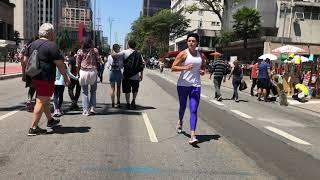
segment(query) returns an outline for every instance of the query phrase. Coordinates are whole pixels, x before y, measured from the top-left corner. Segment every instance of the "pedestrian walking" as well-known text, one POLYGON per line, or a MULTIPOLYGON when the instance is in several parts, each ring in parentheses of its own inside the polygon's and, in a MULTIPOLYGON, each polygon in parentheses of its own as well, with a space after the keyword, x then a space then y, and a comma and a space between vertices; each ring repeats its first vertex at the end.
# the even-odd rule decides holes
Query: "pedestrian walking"
POLYGON ((122 90, 124 94, 125 92, 126 101, 127 105, 126 106, 127 109, 132 109, 130 108, 136 109, 136 98, 138 93, 139 87, 139 82, 143 80, 143 76, 144 62, 142 55, 135 49, 136 47, 136 42, 132 40, 129 40, 128 43, 129 49, 121 51, 122 52, 117 53, 113 53, 112 56, 113 58, 117 59, 120 57, 124 58, 123 59, 123 63, 124 67, 123 73, 122 90), (131 103, 130 102, 130 93, 134 94, 133 95, 131 103))
POLYGON ((240 85, 243 78, 243 70, 241 66, 239 61, 237 60, 236 60, 233 62, 234 66, 232 69, 228 79, 229 81, 232 75, 233 79, 232 77, 233 91, 234 89, 233 94, 233 95, 231 99, 234 100, 236 101, 234 102, 239 102, 238 91, 238 89, 240 85))
MULTIPOLYGON (((72 102, 70 106, 70 109, 73 110, 78 110, 79 108, 79 106, 77 105, 79 97, 80 97, 81 89, 81 87, 78 80, 70 79, 71 83, 69 87, 68 88, 68 93, 70 98, 72 102), (75 88, 75 93, 74 91, 75 88)), ((74 76, 78 76, 79 78, 79 74, 76 66, 76 62, 75 53, 73 52, 71 52, 68 62, 68 66, 70 70, 70 71, 74 76)))
POLYGON ((257 75, 258 67, 258 63, 257 61, 253 61, 251 65, 251 72, 250 77, 252 81, 251 89, 250 92, 251 96, 255 96, 254 91, 254 89, 257 84, 257 75))
POLYGON ((98 49, 94 48, 93 47, 92 40, 88 38, 85 38, 82 48, 77 57, 77 66, 80 70, 80 74, 79 83, 81 85, 82 89, 82 99, 83 111, 83 115, 87 116, 96 114, 96 101, 97 79, 97 65, 99 62, 102 63, 99 54, 98 49), (90 97, 89 94, 89 85, 90 87, 90 97))
POLYGON ((262 101, 261 96, 265 97, 264 98, 264 101, 267 102, 269 101, 267 97, 267 90, 270 86, 270 80, 271 74, 270 69, 270 65, 261 59, 259 59, 258 72, 258 80, 257 84, 258 88, 258 101, 262 101))
POLYGON ((37 50, 38 54, 37 56, 41 69, 40 73, 32 77, 32 84, 36 91, 36 103, 33 114, 32 120, 32 124, 28 132, 28 136, 34 136, 42 133, 46 133, 48 130, 41 129, 38 125, 43 112, 45 114, 48 120, 47 125, 47 129, 51 129, 61 121, 59 119, 55 119, 51 116, 50 107, 50 98, 54 91, 54 84, 56 73, 56 66, 64 77, 66 85, 70 85, 70 81, 66 73, 66 70, 63 58, 54 40, 55 34, 53 25, 49 23, 45 23, 40 26, 39 31, 39 37, 41 38, 33 42, 28 47, 24 55, 23 66, 22 70, 25 77, 25 68, 29 57, 37 50))
MULTIPOLYGON (((115 91, 116 89, 117 101, 117 107, 120 107, 120 102, 121 84, 123 76, 122 74, 123 64, 123 58, 121 57, 116 58, 115 56, 114 58, 110 55, 109 54, 106 66, 109 71, 109 80, 111 87, 112 90, 110 94, 112 103, 112 107, 115 107, 115 91)), ((113 48, 114 53, 119 53, 120 51, 120 46, 119 44, 115 44, 114 43, 113 48)))
MULTIPOLYGON (((26 83, 25 86, 28 90, 27 97, 26 108, 28 112, 33 112, 34 106, 32 105, 32 101, 35 93, 35 89, 32 85, 32 80, 30 76, 26 75, 21 78, 23 78, 22 80, 26 83)), ((19 57, 22 67, 23 65, 23 61, 24 55, 26 51, 26 50, 31 43, 35 40, 39 39, 40 38, 36 37, 34 39, 26 43, 24 47, 21 51, 19 57)))
POLYGON ((188 144, 194 144, 198 142, 195 131, 196 131, 197 119, 197 112, 200 100, 201 88, 201 82, 200 75, 205 75, 206 64, 206 60, 205 56, 196 49, 199 43, 199 35, 194 33, 187 35, 187 49, 186 49, 179 53, 172 65, 172 71, 182 71, 177 82, 177 91, 179 99, 179 119, 177 127, 177 132, 182 133, 183 119, 187 104, 187 100, 189 96, 190 123, 191 137, 188 144))
MULTIPOLYGON (((64 82, 64 78, 58 69, 56 71, 56 76, 54 92, 54 99, 53 97, 54 105, 54 110, 53 117, 59 117, 63 115, 64 115, 64 113, 61 108, 63 101, 63 97, 65 86, 64 82)), ((70 71, 70 70, 67 65, 65 65, 67 74, 69 78, 70 78, 75 81, 78 81, 78 77, 74 76, 70 71)))
POLYGON ((209 79, 211 79, 212 75, 214 76, 213 81, 215 89, 215 97, 218 101, 222 101, 221 91, 220 90, 222 81, 225 82, 226 80, 226 75, 228 70, 228 66, 223 59, 219 58, 216 60, 214 60, 214 62, 212 66, 209 79))

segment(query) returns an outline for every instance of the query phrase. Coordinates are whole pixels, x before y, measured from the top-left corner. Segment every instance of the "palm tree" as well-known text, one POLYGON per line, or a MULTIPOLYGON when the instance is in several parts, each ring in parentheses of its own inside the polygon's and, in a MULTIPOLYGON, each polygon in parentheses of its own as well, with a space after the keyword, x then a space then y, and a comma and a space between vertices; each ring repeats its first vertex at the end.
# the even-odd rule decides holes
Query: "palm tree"
POLYGON ((259 12, 255 9, 254 8, 243 7, 243 8, 238 10, 233 16, 234 21, 233 30, 235 34, 235 36, 239 39, 243 39, 244 43, 244 47, 246 50, 247 46, 247 39, 252 38, 257 38, 260 32, 261 23, 260 18, 259 12))

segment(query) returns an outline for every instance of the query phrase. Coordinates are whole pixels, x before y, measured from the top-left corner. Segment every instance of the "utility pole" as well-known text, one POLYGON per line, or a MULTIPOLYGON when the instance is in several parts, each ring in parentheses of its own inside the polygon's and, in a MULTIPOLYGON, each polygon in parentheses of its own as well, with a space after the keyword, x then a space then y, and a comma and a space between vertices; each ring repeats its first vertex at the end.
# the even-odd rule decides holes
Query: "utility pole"
POLYGON ((109 40, 110 44, 109 42, 110 50, 111 52, 111 37, 112 29, 112 25, 113 21, 115 21, 113 18, 109 17, 108 20, 110 28, 109 30, 110 32, 109 40))
POLYGON ((95 38, 96 40, 95 36, 96 37, 95 27, 96 29, 95 25, 96 27, 96 21, 95 23, 96 19, 96 0, 94 0, 94 6, 93 21, 93 42, 94 40, 93 44, 95 45, 96 43, 95 38))
POLYGON ((289 27, 288 37, 291 38, 291 34, 292 20, 293 16, 292 18, 293 14, 293 6, 294 8, 293 0, 291 0, 290 14, 290 18, 289 27))
POLYGON ((282 2, 280 6, 281 6, 280 9, 280 10, 284 10, 284 22, 282 31, 281 46, 283 46, 284 42, 284 36, 286 24, 287 9, 287 4, 286 4, 282 2))

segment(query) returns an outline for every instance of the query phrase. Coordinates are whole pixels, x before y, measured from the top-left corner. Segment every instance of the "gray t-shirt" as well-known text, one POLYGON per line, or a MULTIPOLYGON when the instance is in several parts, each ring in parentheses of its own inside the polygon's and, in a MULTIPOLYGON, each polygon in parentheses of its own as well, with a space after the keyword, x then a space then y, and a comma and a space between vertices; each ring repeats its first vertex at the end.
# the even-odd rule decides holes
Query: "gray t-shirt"
MULTIPOLYGON (((123 58, 123 62, 124 61, 136 50, 130 49, 126 49, 128 50, 124 50, 118 53, 117 52, 117 57, 118 55, 121 56, 123 58)), ((133 76, 130 78, 128 79, 135 80, 140 80, 140 76, 138 72, 137 74, 133 76)))

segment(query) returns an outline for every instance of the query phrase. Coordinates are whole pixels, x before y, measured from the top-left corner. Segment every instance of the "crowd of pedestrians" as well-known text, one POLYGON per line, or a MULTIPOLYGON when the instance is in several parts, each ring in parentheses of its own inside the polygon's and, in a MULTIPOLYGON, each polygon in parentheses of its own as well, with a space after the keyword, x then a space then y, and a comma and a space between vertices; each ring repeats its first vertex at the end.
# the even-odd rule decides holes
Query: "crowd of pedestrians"
POLYGON ((28 111, 33 112, 31 126, 28 132, 28 136, 33 136, 53 131, 53 127, 60 123, 59 117, 65 114, 61 109, 63 102, 63 97, 65 86, 67 86, 71 101, 70 110, 79 110, 78 101, 81 92, 82 96, 82 115, 87 116, 96 114, 96 97, 98 77, 101 83, 105 64, 107 64, 107 69, 109 72, 109 79, 112 90, 111 95, 112 107, 115 107, 114 99, 115 85, 117 86, 117 107, 120 107, 120 94, 121 82, 123 82, 122 86, 122 90, 125 94, 127 104, 126 109, 136 108, 136 98, 138 93, 140 80, 141 82, 143 78, 143 69, 144 67, 142 55, 135 50, 136 45, 133 40, 128 40, 129 49, 120 52, 120 47, 117 43, 113 47, 113 51, 108 58, 103 58, 100 54, 98 49, 94 47, 90 38, 85 38, 80 49, 76 52, 71 52, 69 57, 65 58, 60 51, 55 41, 55 32, 52 24, 46 23, 39 27, 39 38, 26 45, 22 52, 21 64, 23 76, 22 80, 26 82, 26 85, 29 89, 28 94, 27 107, 28 111), (44 113, 47 119, 46 129, 39 128, 39 122, 43 113, 44 113), (50 102, 53 94, 54 112, 51 114, 50 102), (32 98, 36 93, 36 99, 34 109, 31 104, 32 98), (36 64, 37 72, 30 73, 30 68, 36 64), (130 104, 130 93, 134 94, 130 104))

